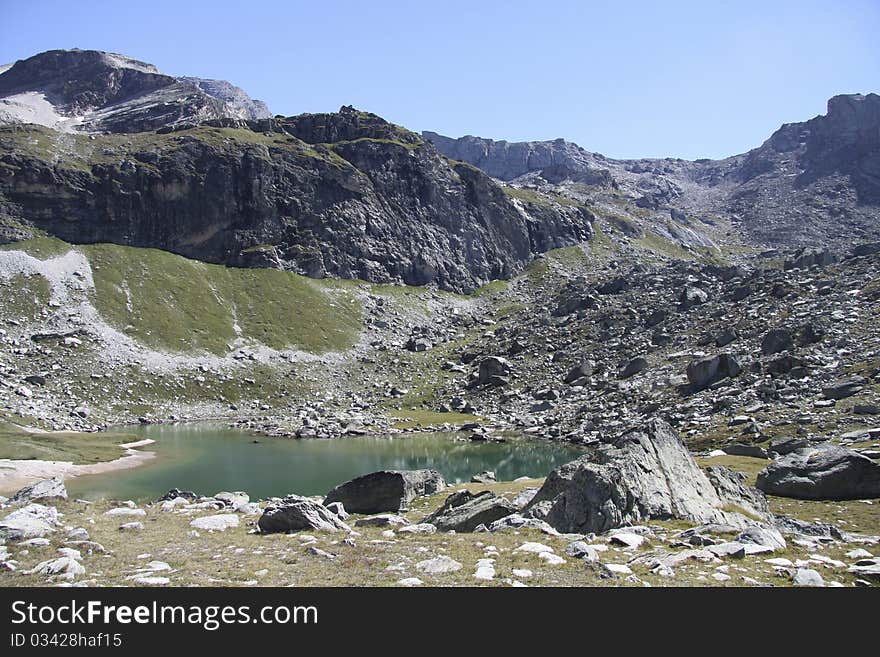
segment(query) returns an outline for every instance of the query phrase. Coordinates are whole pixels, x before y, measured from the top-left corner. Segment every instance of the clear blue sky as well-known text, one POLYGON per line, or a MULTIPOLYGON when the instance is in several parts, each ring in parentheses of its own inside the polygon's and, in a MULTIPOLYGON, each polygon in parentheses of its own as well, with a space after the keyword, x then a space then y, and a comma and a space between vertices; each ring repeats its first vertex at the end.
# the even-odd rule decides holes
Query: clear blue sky
POLYGON ((756 147, 782 123, 808 119, 825 111, 827 98, 838 93, 880 92, 880 0, 602 1, 432 0, 406 2, 314 0, 278 2, 90 0, 0 0, 0 63, 11 62, 47 49, 77 47, 120 52, 155 64, 166 73, 229 79, 281 114, 335 110, 345 103, 371 111, 414 130, 428 129, 452 136, 471 134, 509 140, 565 138, 613 157, 662 156, 723 157, 756 147))

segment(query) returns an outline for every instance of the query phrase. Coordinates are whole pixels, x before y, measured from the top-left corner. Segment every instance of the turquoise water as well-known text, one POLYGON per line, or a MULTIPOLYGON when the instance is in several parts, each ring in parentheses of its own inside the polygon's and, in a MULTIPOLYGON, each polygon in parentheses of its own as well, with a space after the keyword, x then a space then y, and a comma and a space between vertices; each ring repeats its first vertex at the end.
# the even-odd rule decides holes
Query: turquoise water
POLYGON ((542 477, 561 464, 575 459, 580 453, 575 447, 524 439, 511 439, 505 443, 480 443, 460 440, 462 433, 405 434, 383 437, 353 437, 330 440, 296 440, 264 437, 219 425, 193 423, 173 425, 155 425, 122 429, 139 439, 152 438, 156 443, 141 449, 156 452, 156 458, 137 468, 68 479, 66 483, 72 496, 88 499, 154 499, 174 487, 208 495, 223 490, 244 490, 254 499, 290 494, 315 495, 324 494, 338 484, 359 475, 382 469, 410 469, 433 468, 441 472, 450 483, 468 481, 473 474, 486 470, 495 470, 498 480, 510 480, 521 476, 542 477))

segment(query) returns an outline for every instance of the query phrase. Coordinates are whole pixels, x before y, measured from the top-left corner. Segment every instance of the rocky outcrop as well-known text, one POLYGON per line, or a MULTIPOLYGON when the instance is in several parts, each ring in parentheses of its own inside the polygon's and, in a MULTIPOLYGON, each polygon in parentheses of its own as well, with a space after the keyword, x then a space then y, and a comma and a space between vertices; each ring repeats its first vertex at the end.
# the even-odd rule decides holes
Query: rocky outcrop
POLYGON ((768 494, 801 499, 826 500, 865 499, 880 497, 880 466, 871 459, 854 451, 830 444, 823 444, 813 447, 806 447, 782 456, 775 460, 757 476, 757 487, 768 494))
POLYGON ((339 485, 327 494, 323 505, 340 502, 348 513, 371 514, 406 510, 410 502, 417 496, 433 494, 443 489, 446 484, 441 474, 435 470, 420 470, 394 471, 387 470, 375 472, 361 476, 339 485))
POLYGON ((0 542, 17 541, 43 537, 54 531, 59 524, 59 514, 55 508, 35 503, 31 503, 9 514, 0 521, 0 542))
POLYGON ((155 66, 119 54, 100 51, 72 49, 48 51, 16 62, 0 76, 0 123, 33 123, 65 131, 122 133, 148 131, 218 119, 263 119, 272 116, 263 102, 251 100, 244 91, 225 81, 194 78, 177 78, 161 73, 155 66))
MULTIPOLYGON (((826 114, 804 122, 783 125, 762 145, 746 153, 721 160, 613 160, 563 140, 511 143, 468 136, 455 139, 428 132, 422 134, 450 158, 467 162, 502 180, 516 180, 532 187, 559 192, 560 184, 589 185, 595 190, 614 189, 639 208, 656 212, 651 230, 684 244, 700 242, 702 228, 687 220, 689 215, 719 214, 730 217, 747 239, 759 244, 806 246, 834 243, 849 247, 853 240, 876 241, 880 236, 880 129, 880 95, 849 94, 830 98, 826 114)), ((833 263, 834 255, 814 249, 791 258, 785 267, 806 267, 833 263)))
MULTIPOLYGON (((598 448, 580 458, 553 471, 527 507, 527 515, 544 520, 557 530, 566 533, 600 533, 630 523, 634 524, 649 519, 685 519, 695 522, 743 522, 746 518, 722 509, 727 502, 696 463, 674 430, 664 421, 656 419, 624 434, 611 443, 598 448)), ((731 489, 736 491, 736 501, 743 502, 742 488, 725 475, 721 493, 731 489)))
POLYGON ((488 526, 501 519, 514 513, 518 510, 515 505, 489 491, 473 494, 465 490, 453 494, 448 497, 441 508, 426 518, 424 522, 434 525, 440 531, 472 532, 480 525, 488 526))
POLYGON ((304 497, 291 495, 267 507, 258 521, 258 527, 262 533, 280 533, 304 530, 343 531, 350 531, 349 526, 342 521, 338 516, 323 505, 304 497))
POLYGON ((16 492, 9 501, 12 504, 27 503, 45 499, 57 498, 60 499, 67 499, 68 495, 62 478, 57 477, 38 481, 16 492))

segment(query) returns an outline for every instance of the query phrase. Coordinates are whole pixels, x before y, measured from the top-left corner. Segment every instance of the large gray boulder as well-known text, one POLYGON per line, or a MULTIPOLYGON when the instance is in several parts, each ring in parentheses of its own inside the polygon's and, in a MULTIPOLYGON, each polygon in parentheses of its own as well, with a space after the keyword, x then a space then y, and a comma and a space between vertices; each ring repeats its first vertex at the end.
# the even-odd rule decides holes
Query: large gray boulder
POLYGON ((409 504, 416 496, 433 494, 445 488, 445 482, 441 474, 434 469, 393 471, 380 471, 364 475, 341 484, 329 492, 324 500, 324 505, 339 501, 348 513, 369 514, 391 512, 396 512, 407 509, 409 504))
POLYGON ((43 499, 49 499, 54 498, 67 499, 68 495, 61 477, 55 477, 50 479, 41 480, 23 488, 16 492, 9 501, 13 504, 27 503, 43 499))
POLYGON ((514 513, 518 510, 515 505, 489 491, 473 494, 465 490, 453 494, 448 497, 441 508, 423 521, 435 525, 439 531, 471 532, 480 525, 488 526, 498 520, 514 513))
MULTIPOLYGON (((627 524, 635 524, 650 519, 684 519, 695 522, 720 522, 744 526, 750 521, 730 507, 728 500, 721 497, 709 478, 699 467, 675 431, 664 420, 654 419, 572 462, 555 469, 526 508, 525 515, 544 520, 557 530, 564 533, 600 533, 627 524)), ((743 494, 739 491, 740 483, 725 477, 725 488, 737 489, 736 503, 742 503, 743 494)), ((749 508, 749 514, 764 520, 761 508, 749 508)))
POLYGON ((59 515, 56 509, 39 504, 32 503, 11 513, 0 521, 0 541, 17 541, 43 537, 54 531, 59 524, 59 515))
POLYGON ((824 442, 816 446, 802 448, 776 459, 757 475, 757 487, 768 494, 801 499, 830 500, 880 498, 880 466, 871 459, 854 451, 824 442))
POLYGON ((262 533, 278 533, 304 530, 345 531, 351 531, 349 526, 325 506, 307 498, 295 495, 290 495, 267 507, 258 521, 258 527, 262 533))
POLYGON ((728 354, 722 353, 710 358, 703 359, 690 363, 686 370, 687 377, 694 389, 700 390, 728 377, 736 377, 741 371, 741 367, 735 358, 728 354))

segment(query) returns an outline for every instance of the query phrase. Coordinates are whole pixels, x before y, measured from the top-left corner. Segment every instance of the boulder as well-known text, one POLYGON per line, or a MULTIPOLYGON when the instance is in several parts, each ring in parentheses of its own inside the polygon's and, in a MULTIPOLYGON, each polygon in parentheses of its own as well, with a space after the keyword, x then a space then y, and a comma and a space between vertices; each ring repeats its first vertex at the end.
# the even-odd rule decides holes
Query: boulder
POLYGON ((462 564, 447 556, 443 555, 421 561, 415 564, 415 568, 420 572, 431 574, 444 574, 461 570, 462 564))
POLYGON ((784 259, 783 268, 786 271, 793 269, 805 269, 813 267, 823 267, 832 264, 837 261, 837 256, 826 249, 806 248, 802 248, 796 252, 789 258, 784 259))
POLYGON ((42 537, 54 531, 59 524, 59 515, 56 509, 35 503, 31 503, 11 513, 0 521, 0 541, 19 541, 42 537))
POLYGON ((511 369, 510 363, 504 358, 495 356, 491 356, 481 360, 478 367, 478 372, 477 385, 488 385, 497 382, 499 376, 502 378, 509 376, 511 369))
POLYGON ((795 437, 783 437, 771 441, 769 448, 769 452, 779 455, 785 455, 808 446, 810 442, 807 438, 795 437))
POLYGON ((489 491, 473 494, 465 490, 453 494, 448 497, 441 508, 426 518, 424 522, 434 525, 440 531, 472 532, 480 525, 488 526, 496 521, 517 511, 517 507, 503 498, 489 491))
POLYGON ((392 471, 379 471, 361 476, 339 485, 328 493, 324 501, 324 506, 333 502, 341 502, 348 513, 369 514, 406 510, 409 504, 416 496, 433 494, 445 488, 445 482, 441 474, 435 470, 426 469, 422 470, 392 471))
POLYGON ((157 499, 157 502, 173 501, 178 498, 181 498, 189 501, 193 501, 197 500, 199 496, 195 492, 173 488, 157 499))
POLYGON ((250 501, 249 495, 247 493, 239 491, 233 492, 223 491, 215 494, 213 498, 221 502, 226 506, 236 510, 240 507, 247 505, 250 501))
POLYGON ((400 527, 410 524, 408 520, 404 517, 396 514, 380 514, 359 519, 355 522, 355 526, 362 527, 400 527))
POLYGON ((767 332, 762 340, 761 349, 763 355, 770 355, 790 350, 793 346, 794 342, 793 336, 790 330, 783 328, 776 328, 767 332))
POLYGON ((19 490, 10 498, 9 502, 13 504, 23 503, 27 503, 43 499, 49 499, 54 498, 67 499, 68 495, 61 476, 39 481, 19 490))
POLYGON ((733 443, 722 448, 722 451, 726 454, 734 456, 740 456, 764 459, 768 459, 768 454, 766 450, 759 446, 750 444, 738 443, 733 443))
POLYGON ((584 359, 577 365, 568 371, 564 378, 564 383, 570 384, 593 375, 595 364, 592 360, 584 359))
POLYGON ((471 477, 471 483, 482 483, 487 484, 496 482, 496 476, 494 471, 484 471, 471 477))
POLYGON ((219 514, 213 515, 205 516, 192 520, 190 524, 193 528, 211 531, 224 531, 229 528, 237 527, 239 524, 239 518, 234 514, 219 514))
POLYGON ((705 304, 708 300, 708 294, 699 288, 688 286, 683 289, 679 297, 680 307, 686 310, 698 305, 705 304))
POLYGON ((863 388, 864 380, 860 376, 847 379, 840 379, 823 388, 822 393, 825 398, 837 400, 846 398, 854 395, 860 392, 863 388))
POLYGON ((692 362, 687 366, 686 375, 694 390, 701 390, 725 378, 737 376, 741 371, 741 367, 735 358, 728 354, 723 353, 712 357, 692 362))
POLYGON ((294 495, 289 495, 278 502, 267 507, 258 521, 258 527, 262 533, 273 533, 297 531, 303 530, 350 531, 350 527, 343 522, 339 517, 325 506, 307 498, 294 495))
POLYGON ((628 378, 644 370, 648 365, 648 361, 642 357, 637 357, 625 363, 619 370, 618 376, 622 379, 628 378))
POLYGON ((831 444, 826 443, 811 447, 805 447, 778 458, 757 475, 757 487, 768 494, 801 499, 826 500, 864 499, 880 497, 880 465, 871 459, 856 452, 831 444))
POLYGON ((600 533, 627 524, 635 524, 646 519, 683 519, 695 522, 725 522, 742 525, 747 524, 745 516, 722 509, 728 501, 721 497, 706 474, 700 469, 674 429, 661 419, 652 419, 643 425, 625 433, 608 444, 599 446, 573 462, 564 465, 550 473, 542 487, 526 508, 524 515, 544 520, 557 530, 564 533, 600 533))

